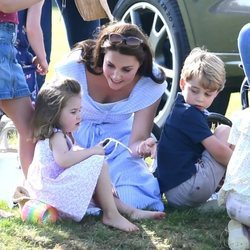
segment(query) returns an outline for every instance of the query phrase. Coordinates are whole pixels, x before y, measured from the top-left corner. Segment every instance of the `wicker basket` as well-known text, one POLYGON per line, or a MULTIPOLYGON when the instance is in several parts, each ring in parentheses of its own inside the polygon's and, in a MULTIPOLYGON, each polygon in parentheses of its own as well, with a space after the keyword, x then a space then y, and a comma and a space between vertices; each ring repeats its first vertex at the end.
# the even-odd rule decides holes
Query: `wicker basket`
POLYGON ((78 10, 82 18, 86 21, 96 20, 97 19, 108 18, 112 21, 113 17, 111 13, 108 5, 107 0, 75 0, 75 3, 78 10))

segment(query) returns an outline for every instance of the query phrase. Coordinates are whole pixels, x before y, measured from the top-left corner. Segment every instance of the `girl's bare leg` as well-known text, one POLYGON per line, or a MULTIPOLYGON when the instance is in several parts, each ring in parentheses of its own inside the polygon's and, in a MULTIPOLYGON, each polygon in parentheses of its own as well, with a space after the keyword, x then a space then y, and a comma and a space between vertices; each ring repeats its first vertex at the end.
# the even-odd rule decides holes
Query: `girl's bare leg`
POLYGON ((18 131, 19 137, 19 154, 21 166, 25 177, 27 176, 28 168, 33 158, 35 144, 32 141, 32 132, 33 134, 31 123, 33 115, 34 109, 32 105, 31 101, 29 97, 22 97, 22 98, 7 100, 2 100, 1 105, 3 110, 6 114, 13 122, 18 131))
POLYGON ((131 219, 135 220, 148 219, 161 219, 165 218, 165 213, 163 212, 153 211, 143 210, 131 207, 128 205, 124 203, 119 199, 115 197, 115 202, 118 209, 121 213, 128 215, 131 219))
POLYGON ((107 163, 105 162, 98 180, 95 192, 94 198, 95 200, 103 210, 103 215, 102 222, 106 225, 128 232, 140 230, 137 226, 130 222, 124 217, 120 214, 116 206, 114 199, 114 197, 112 192, 112 188, 109 176, 107 163))

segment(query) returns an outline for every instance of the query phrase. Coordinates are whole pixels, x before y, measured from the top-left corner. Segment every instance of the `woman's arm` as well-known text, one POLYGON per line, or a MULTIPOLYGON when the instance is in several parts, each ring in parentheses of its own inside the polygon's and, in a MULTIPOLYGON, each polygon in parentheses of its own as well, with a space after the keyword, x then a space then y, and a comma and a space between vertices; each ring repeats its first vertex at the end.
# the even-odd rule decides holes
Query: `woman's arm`
POLYGON ((34 4, 42 0, 0 0, 0 11, 7 13, 10 13, 18 11, 24 9, 28 8, 34 4))
POLYGON ((69 150, 66 139, 63 133, 59 132, 55 134, 50 138, 50 142, 51 150, 52 150, 55 161, 58 165, 64 168, 68 168, 88 158, 93 155, 104 155, 104 150, 102 146, 101 145, 97 145, 93 147, 86 149, 78 147, 77 150, 72 150, 74 149, 69 150))
POLYGON ((36 56, 34 63, 37 65, 37 72, 43 75, 47 73, 48 69, 48 62, 47 62, 45 49, 43 37, 43 32, 40 24, 41 18, 42 8, 44 1, 38 2, 40 3, 35 4, 28 9, 27 13, 26 26, 26 30, 29 43, 34 52, 36 56))
POLYGON ((129 144, 129 146, 132 151, 132 155, 139 157, 146 157, 150 156, 154 158, 156 154, 156 141, 152 138, 150 136, 151 133, 153 128, 154 120, 155 115, 159 104, 160 103, 160 99, 158 99, 155 103, 148 107, 142 110, 137 111, 134 116, 134 120, 130 139, 129 144))

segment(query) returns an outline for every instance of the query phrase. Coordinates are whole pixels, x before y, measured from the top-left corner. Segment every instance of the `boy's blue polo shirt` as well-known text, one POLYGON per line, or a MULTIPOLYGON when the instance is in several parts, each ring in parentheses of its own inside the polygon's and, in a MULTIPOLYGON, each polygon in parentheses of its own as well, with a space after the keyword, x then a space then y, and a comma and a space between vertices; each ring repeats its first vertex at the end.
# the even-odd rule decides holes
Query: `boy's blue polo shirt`
POLYGON ((179 185, 189 179, 192 175, 196 173, 196 169, 195 164, 201 157, 202 152, 204 151, 204 147, 201 143, 204 139, 212 135, 212 133, 208 125, 206 112, 202 111, 195 107, 185 103, 183 96, 179 92, 174 103, 172 110, 167 118, 159 141, 157 154, 158 166, 157 168, 160 187, 162 193, 167 191, 179 185))

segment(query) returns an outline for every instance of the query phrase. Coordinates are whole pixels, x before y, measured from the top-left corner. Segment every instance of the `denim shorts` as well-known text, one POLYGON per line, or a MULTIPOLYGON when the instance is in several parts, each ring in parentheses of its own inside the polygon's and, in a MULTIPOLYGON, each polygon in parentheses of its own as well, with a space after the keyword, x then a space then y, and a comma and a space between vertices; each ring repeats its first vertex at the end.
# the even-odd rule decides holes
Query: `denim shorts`
POLYGON ((9 99, 19 98, 21 97, 30 96, 30 92, 21 66, 17 61, 16 56, 17 51, 14 46, 16 39, 16 34, 17 28, 15 24, 11 23, 0 23, 0 100, 9 99))

